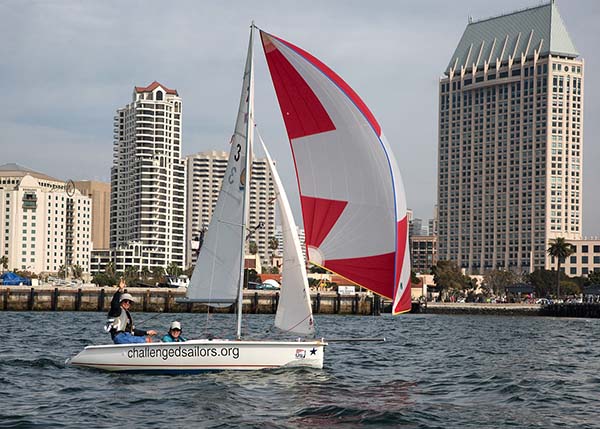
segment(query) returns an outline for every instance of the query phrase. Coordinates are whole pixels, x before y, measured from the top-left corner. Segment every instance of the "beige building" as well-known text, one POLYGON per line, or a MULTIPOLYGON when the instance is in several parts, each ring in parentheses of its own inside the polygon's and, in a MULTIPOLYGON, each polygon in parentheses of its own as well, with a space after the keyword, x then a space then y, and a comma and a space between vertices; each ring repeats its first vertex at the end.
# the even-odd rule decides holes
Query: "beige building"
POLYGON ((409 239, 411 254, 411 267, 414 272, 425 274, 431 272, 431 267, 437 264, 438 259, 437 254, 437 236, 433 235, 425 235, 415 236, 410 235, 409 239))
POLYGON ((100 181, 75 181, 75 186, 81 194, 90 197, 92 201, 92 234, 93 250, 109 249, 110 215, 110 184, 101 182, 100 181))
MULTIPOLYGON (((222 151, 208 151, 187 156, 187 225, 186 232, 188 251, 186 259, 188 266, 195 262, 198 245, 198 239, 203 228, 207 228, 218 198, 226 168, 229 153, 222 151)), ((249 210, 248 227, 251 233, 250 240, 257 242, 259 258, 264 262, 270 261, 271 250, 267 247, 269 238, 275 236, 275 197, 274 184, 269 169, 266 158, 255 158, 253 162, 249 200, 249 210), (263 226, 257 228, 259 224, 263 226)))
POLYGON ((110 247, 114 251, 116 271, 122 271, 128 266, 151 269, 155 267, 167 268, 173 262, 183 269, 185 262, 185 163, 181 159, 182 101, 176 90, 168 88, 156 81, 146 87, 135 87, 132 102, 117 111, 114 123, 113 164, 111 174, 110 247))
POLYGON ((8 257, 9 269, 27 270, 36 273, 57 273, 64 266, 70 267, 77 265, 81 267, 83 273, 90 273, 90 265, 92 211, 91 199, 75 190, 66 192, 65 182, 14 164, 0 165, 0 213, 2 217, 3 230, 0 236, 0 255, 8 257))
POLYGON ((439 259, 455 261, 472 274, 499 267, 519 272, 552 267, 546 252, 551 238, 563 237, 570 241, 580 239, 582 231, 582 187, 584 63, 570 38, 554 2, 489 19, 469 22, 439 84, 438 201, 439 259))
MULTIPOLYGON (((571 277, 580 276, 586 276, 595 271, 600 271, 600 238, 595 237, 593 238, 583 238, 580 240, 568 240, 575 252, 571 256, 567 258, 561 266, 561 270, 571 277)), ((556 261, 551 259, 549 268, 556 268, 556 261)))

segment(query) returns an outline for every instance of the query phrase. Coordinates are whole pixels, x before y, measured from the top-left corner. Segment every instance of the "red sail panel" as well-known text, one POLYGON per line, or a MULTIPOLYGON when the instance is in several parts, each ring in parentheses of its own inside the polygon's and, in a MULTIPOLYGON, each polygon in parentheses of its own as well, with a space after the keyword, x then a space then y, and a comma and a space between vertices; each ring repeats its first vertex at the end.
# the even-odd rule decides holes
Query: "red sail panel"
POLYGON ((396 275, 395 284, 398 285, 401 279, 402 268, 403 266, 406 248, 406 243, 408 239, 408 218, 406 215, 401 221, 397 222, 397 244, 396 259, 395 263, 398 268, 396 271, 396 275))
POLYGON ((266 34, 261 31, 261 36, 264 44, 265 38, 272 37, 281 42, 300 55, 327 76, 350 98, 366 118, 378 136, 381 136, 381 127, 368 107, 353 89, 338 75, 325 64, 309 53, 287 41, 284 40, 276 36, 266 34))
POLYGON ((410 279, 402 293, 400 300, 396 303, 393 309, 392 314, 396 314, 405 313, 410 311, 412 306, 411 293, 411 284, 410 279))
POLYGON ((405 254, 408 249, 407 243, 408 237, 408 218, 406 215, 402 220, 397 223, 397 239, 396 266, 396 278, 395 284, 399 287, 404 284, 404 289, 395 291, 395 294, 401 293, 400 300, 396 295, 393 304, 394 308, 392 310, 393 314, 405 313, 411 310, 411 280, 410 265, 406 265, 404 260, 407 255, 405 254))
POLYGON ((288 135, 290 140, 297 138, 333 130, 335 127, 327 112, 310 87, 291 64, 269 40, 265 33, 260 32, 267 61, 288 135))
POLYGON ((349 279, 363 287, 386 298, 392 299, 394 292, 394 253, 357 258, 353 258, 336 260, 328 260, 324 262, 324 267, 349 279))
POLYGON ((301 202, 305 231, 305 242, 307 246, 319 247, 339 218, 348 202, 309 197, 305 196, 301 196, 301 202))

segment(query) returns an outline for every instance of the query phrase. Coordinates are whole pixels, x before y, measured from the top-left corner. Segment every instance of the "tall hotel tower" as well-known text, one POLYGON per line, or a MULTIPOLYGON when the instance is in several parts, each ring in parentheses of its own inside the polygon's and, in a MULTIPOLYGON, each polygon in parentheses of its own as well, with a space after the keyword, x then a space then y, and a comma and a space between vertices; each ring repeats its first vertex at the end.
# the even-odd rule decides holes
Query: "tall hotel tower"
POLYGON ((185 237, 185 164, 181 159, 181 136, 182 102, 176 90, 169 89, 156 81, 146 87, 134 87, 133 102, 118 110, 115 119, 115 135, 111 176, 110 244, 117 271, 129 266, 141 268, 166 267, 173 262, 184 268, 185 237))
MULTIPOLYGON (((187 156, 188 188, 187 229, 188 244, 187 265, 195 263, 199 235, 203 228, 208 227, 221 187, 227 164, 229 153, 222 151, 210 151, 187 156)), ((275 225, 275 196, 274 184, 269 169, 266 158, 255 158, 253 162, 249 200, 249 212, 248 225, 251 234, 249 240, 257 242, 258 251, 262 264, 270 265, 270 256, 272 251, 268 247, 269 239, 276 236, 275 225), (261 227, 257 228, 260 223, 261 227)))
POLYGON ((518 272, 529 272, 537 268, 551 268, 546 250, 550 239, 558 237, 574 240, 582 238, 582 164, 583 93, 584 69, 555 4, 551 3, 484 20, 469 22, 439 84, 439 155, 438 164, 439 260, 454 260, 469 272, 476 273, 492 269, 506 269, 518 272))

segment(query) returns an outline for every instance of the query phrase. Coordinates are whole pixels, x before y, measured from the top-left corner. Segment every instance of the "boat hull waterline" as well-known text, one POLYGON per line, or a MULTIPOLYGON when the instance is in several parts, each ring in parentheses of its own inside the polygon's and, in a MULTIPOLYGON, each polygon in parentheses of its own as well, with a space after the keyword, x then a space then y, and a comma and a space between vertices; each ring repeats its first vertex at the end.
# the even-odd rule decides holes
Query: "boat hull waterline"
POLYGON ((89 346, 68 361, 70 365, 116 372, 190 373, 227 370, 257 370, 287 367, 305 367, 323 369, 324 347, 328 344, 323 341, 285 341, 208 340, 203 339, 177 343, 154 343, 89 346))

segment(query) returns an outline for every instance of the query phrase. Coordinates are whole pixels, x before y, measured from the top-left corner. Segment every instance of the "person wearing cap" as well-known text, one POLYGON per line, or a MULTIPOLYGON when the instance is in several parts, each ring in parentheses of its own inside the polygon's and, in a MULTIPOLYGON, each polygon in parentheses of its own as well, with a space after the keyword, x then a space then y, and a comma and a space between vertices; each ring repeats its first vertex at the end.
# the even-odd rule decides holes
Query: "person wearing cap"
POLYGON ((109 331, 115 344, 141 343, 152 342, 151 337, 157 334, 155 330, 141 330, 135 328, 132 317, 129 310, 134 299, 131 294, 123 292, 125 287, 125 281, 121 279, 118 289, 113 296, 111 303, 111 307, 108 314, 109 320, 112 318, 109 331))
POLYGON ((169 332, 162 337, 162 342, 183 342, 188 340, 181 335, 181 325, 179 321, 173 321, 170 326, 169 332))

